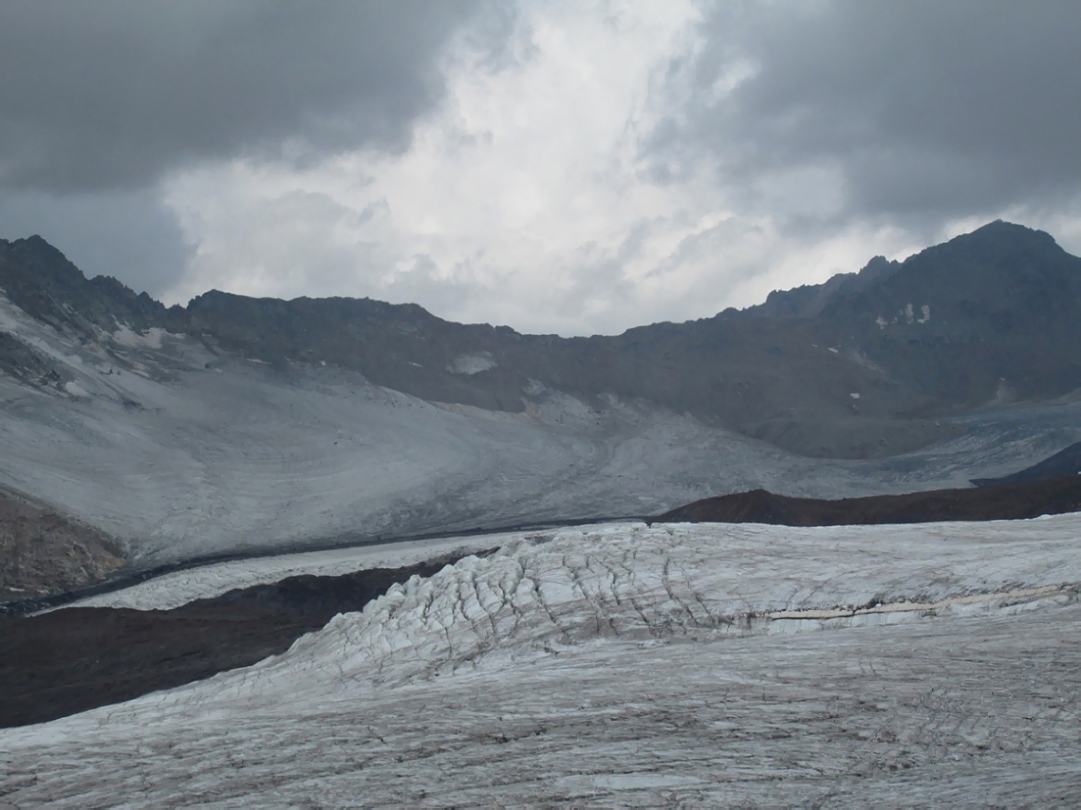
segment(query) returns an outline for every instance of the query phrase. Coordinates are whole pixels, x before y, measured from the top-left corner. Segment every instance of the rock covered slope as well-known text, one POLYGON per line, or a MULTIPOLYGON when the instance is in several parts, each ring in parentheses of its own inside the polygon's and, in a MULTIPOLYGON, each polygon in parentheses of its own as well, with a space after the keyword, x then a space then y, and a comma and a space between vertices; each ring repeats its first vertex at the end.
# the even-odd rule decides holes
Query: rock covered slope
POLYGON ((191 804, 222 806, 298 803, 317 790, 321 803, 425 806, 558 803, 632 806, 746 804, 952 804, 978 797, 990 804, 1074 803, 1078 797, 1081 753, 1076 741, 1078 590, 1081 574, 1077 515, 1016 523, 852 528, 823 530, 746 526, 611 526, 519 536, 488 558, 469 557, 427 578, 395 586, 359 613, 341 615, 276 658, 210 680, 35 727, 6 731, 1 746, 0 794, 11 803, 64 806, 191 804))
POLYGON ((79 588, 104 579, 122 569, 127 563, 118 545, 102 531, 60 514, 45 506, 0 489, 0 602, 25 599, 79 588))

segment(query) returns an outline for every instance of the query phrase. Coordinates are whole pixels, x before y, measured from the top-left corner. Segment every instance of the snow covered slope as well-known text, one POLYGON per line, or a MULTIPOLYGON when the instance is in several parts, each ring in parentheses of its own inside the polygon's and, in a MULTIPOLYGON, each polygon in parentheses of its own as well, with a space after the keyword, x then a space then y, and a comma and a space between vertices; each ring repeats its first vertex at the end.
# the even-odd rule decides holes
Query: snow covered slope
POLYGON ((513 537, 492 557, 465 559, 430 578, 395 587, 360 613, 341 615, 276 658, 199 683, 39 726, 5 731, 0 740, 0 796, 17 806, 289 806, 308 802, 333 806, 481 806, 555 803, 635 806, 744 804, 891 805, 916 803, 1069 804, 1081 799, 1081 748, 1077 736, 1081 563, 1081 517, 1070 515, 1023 522, 817 529, 714 525, 610 526, 513 537))
POLYGON ((821 461, 790 455, 776 448, 656 407, 607 397, 591 404, 542 386, 530 394, 527 411, 519 414, 428 402, 370 384, 357 373, 315 365, 275 368, 222 353, 199 339, 152 329, 142 336, 122 328, 80 344, 0 298, 0 328, 48 359, 60 374, 54 386, 37 387, 0 375, 0 484, 45 500, 123 539, 136 559, 147 563, 252 547, 302 548, 304 544, 559 519, 653 514, 708 495, 761 487, 785 494, 831 497, 964 485, 971 476, 1008 473, 1081 438, 1081 403, 1073 401, 967 418, 965 435, 939 447, 882 461, 821 461))

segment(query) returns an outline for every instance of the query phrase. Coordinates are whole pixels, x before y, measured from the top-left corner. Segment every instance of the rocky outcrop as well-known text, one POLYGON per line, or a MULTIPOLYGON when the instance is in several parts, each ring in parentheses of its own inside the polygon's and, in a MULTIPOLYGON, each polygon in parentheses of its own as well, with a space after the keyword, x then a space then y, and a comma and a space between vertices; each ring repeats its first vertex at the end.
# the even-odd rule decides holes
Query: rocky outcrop
POLYGON ((0 601, 18 600, 64 592, 102 581, 126 566, 127 562, 119 546, 101 531, 66 517, 49 508, 13 494, 0 491, 0 601))
POLYGON ((39 388, 60 386, 63 382, 62 376, 44 356, 12 335, 5 332, 0 332, 0 371, 25 383, 39 388))

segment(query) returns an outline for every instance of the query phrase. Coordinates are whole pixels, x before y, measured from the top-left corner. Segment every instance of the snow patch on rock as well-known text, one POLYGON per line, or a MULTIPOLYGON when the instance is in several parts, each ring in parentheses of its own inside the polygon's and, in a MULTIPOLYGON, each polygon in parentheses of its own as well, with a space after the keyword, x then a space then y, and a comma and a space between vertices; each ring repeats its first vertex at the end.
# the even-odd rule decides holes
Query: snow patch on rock
POLYGON ((126 325, 121 325, 112 336, 113 341, 122 346, 129 348, 152 349, 157 350, 162 348, 162 341, 165 336, 177 337, 158 327, 152 327, 142 334, 135 332, 126 325))
POLYGON ((462 355, 456 358, 447 368, 451 373, 469 375, 473 375, 496 367, 497 365, 489 352, 483 352, 476 354, 462 355))

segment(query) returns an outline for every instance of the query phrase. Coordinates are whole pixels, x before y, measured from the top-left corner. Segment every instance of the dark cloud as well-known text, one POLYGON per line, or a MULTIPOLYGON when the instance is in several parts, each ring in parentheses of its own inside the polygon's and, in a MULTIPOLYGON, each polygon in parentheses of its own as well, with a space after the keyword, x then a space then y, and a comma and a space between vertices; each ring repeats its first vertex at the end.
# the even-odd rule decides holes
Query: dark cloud
POLYGON ((332 150, 367 144, 393 149, 406 145, 412 121, 440 96, 442 81, 434 63, 445 40, 474 10, 471 0, 356 2, 287 2, 283 0, 187 0, 181 3, 152 0, 98 0, 93 3, 70 3, 59 0, 15 0, 0 5, 0 176, 0 186, 66 193, 147 186, 168 169, 196 160, 265 151, 299 161, 332 150))
POLYGON ((170 288, 182 274, 194 248, 185 242, 174 215, 157 202, 152 191, 138 190, 59 196, 39 191, 16 191, 0 194, 0 237, 11 240, 37 234, 56 246, 89 276, 106 275, 115 277, 137 290, 159 296, 170 288))
POLYGON ((704 49, 692 65, 673 65, 673 74, 690 78, 691 106, 659 128, 650 148, 658 176, 690 169, 704 149, 715 157, 721 180, 753 193, 764 176, 812 167, 838 173, 844 189, 843 209, 833 215, 932 218, 983 213, 1011 205, 1052 205, 1081 191, 1081 106, 1075 102, 1081 82, 1081 4, 1074 2, 1009 3, 980 0, 873 2, 855 1, 811 4, 719 4, 711 8, 703 27, 704 49), (714 93, 715 84, 740 63, 754 72, 729 94, 714 93))

